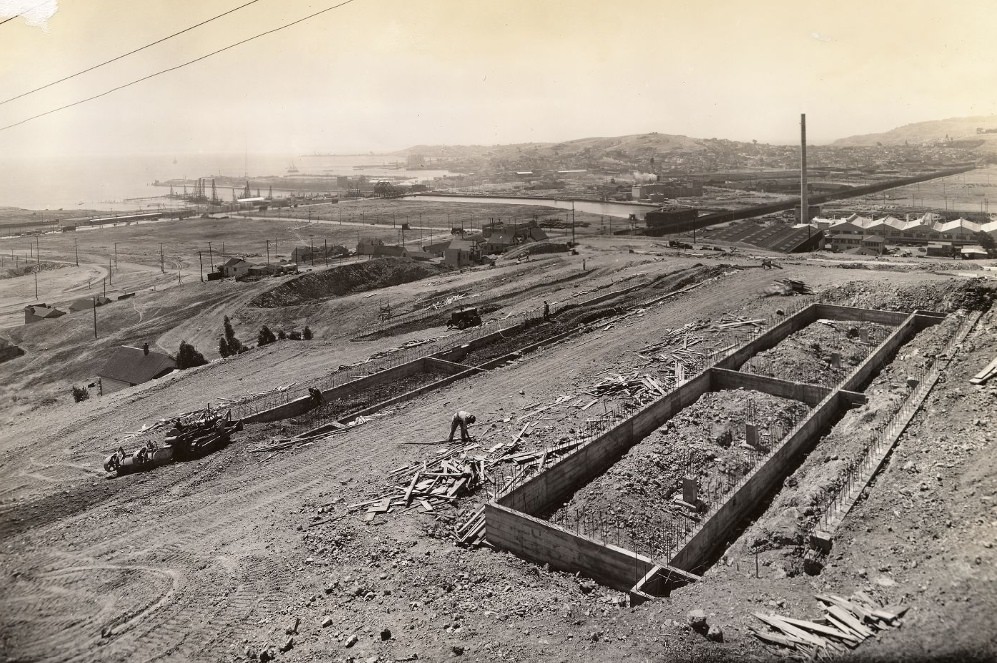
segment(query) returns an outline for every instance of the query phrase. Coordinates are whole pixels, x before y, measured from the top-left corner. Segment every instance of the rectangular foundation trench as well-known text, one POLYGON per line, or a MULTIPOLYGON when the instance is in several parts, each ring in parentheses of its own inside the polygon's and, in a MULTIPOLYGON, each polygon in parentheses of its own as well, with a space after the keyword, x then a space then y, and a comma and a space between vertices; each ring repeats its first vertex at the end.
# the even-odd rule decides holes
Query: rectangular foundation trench
POLYGON ((691 581, 705 570, 727 539, 797 464, 858 395, 848 389, 865 383, 916 331, 943 319, 935 314, 883 312, 813 304, 718 361, 715 366, 726 371, 707 370, 593 440, 546 471, 487 504, 485 511, 487 538, 493 545, 535 562, 570 572, 579 572, 618 590, 632 578, 631 593, 637 602, 691 581), (768 387, 780 397, 792 396, 815 407, 728 494, 723 502, 711 509, 668 560, 655 560, 627 549, 573 533, 570 529, 537 518, 612 466, 628 450, 706 392, 739 383, 764 392, 768 387), (836 388, 796 383, 740 373, 732 375, 752 354, 743 351, 750 346, 755 352, 775 346, 783 338, 821 317, 836 318, 896 325, 895 330, 836 388))

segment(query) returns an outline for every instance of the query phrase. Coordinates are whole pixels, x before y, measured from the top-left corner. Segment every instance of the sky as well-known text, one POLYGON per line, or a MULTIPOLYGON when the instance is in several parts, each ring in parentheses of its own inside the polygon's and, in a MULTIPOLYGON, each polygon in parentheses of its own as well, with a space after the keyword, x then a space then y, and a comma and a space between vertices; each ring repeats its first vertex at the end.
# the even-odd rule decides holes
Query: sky
MULTIPOLYGON (((583 0, 355 0, 313 19, 89 102, 0 131, 0 155, 105 155, 109 154, 385 152, 420 144, 501 144, 655 132, 786 144, 797 141, 799 114, 806 112, 809 141, 819 143, 932 119, 997 114, 997 42, 992 33, 997 7, 991 0, 660 0, 612 2, 583 0)), ((236 7, 250 0, 0 0, 0 33, 0 101, 132 50, 236 7)), ((257 0, 243 9, 117 62, 0 106, 0 128, 186 61, 343 1, 257 0)))

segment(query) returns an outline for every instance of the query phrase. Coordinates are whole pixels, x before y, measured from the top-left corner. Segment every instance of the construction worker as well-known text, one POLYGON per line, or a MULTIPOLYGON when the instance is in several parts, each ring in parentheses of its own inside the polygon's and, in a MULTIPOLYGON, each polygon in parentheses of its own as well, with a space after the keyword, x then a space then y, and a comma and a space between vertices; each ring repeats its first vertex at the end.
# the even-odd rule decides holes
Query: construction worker
POLYGON ((549 320, 550 316, 550 307, 548 302, 544 300, 544 306, 543 313, 544 321, 549 320))
POLYGON ((448 443, 453 442, 455 432, 459 425, 461 432, 461 440, 464 442, 469 442, 471 438, 466 427, 470 424, 474 424, 476 420, 474 415, 462 410, 455 413, 451 422, 451 428, 448 443))

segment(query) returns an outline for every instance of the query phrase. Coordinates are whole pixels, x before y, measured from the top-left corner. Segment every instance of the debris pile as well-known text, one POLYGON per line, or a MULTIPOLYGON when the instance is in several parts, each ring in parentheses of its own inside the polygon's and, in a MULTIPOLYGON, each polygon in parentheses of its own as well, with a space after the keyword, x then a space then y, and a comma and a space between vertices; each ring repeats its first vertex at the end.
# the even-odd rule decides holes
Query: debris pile
POLYGON ((786 278, 776 280, 773 284, 767 287, 763 294, 766 296, 789 296, 798 294, 805 295, 813 294, 813 292, 807 284, 801 281, 786 278))
MULTIPOLYGON (((433 512, 441 505, 455 505, 459 497, 472 494, 483 486, 490 486, 493 494, 500 494, 525 479, 539 472, 583 443, 579 440, 535 451, 525 451, 520 448, 520 443, 533 422, 527 422, 511 442, 498 442, 484 450, 479 442, 463 443, 439 450, 433 457, 426 461, 404 465, 389 472, 389 476, 396 486, 393 490, 376 498, 348 506, 346 511, 355 511, 367 506, 364 520, 370 522, 379 514, 420 508, 424 512, 433 512), (510 470, 505 472, 500 466, 506 466, 510 470)), ((454 529, 460 543, 480 544, 483 537, 483 507, 473 513, 469 519, 454 529)))
POLYGON ((879 631, 900 626, 902 617, 908 609, 904 606, 882 606, 860 590, 847 599, 834 595, 815 595, 825 606, 825 615, 818 621, 809 621, 772 614, 753 613, 755 617, 767 625, 768 629, 750 627, 752 633, 770 648, 775 655, 782 656, 787 655, 786 650, 792 650, 807 660, 839 655, 857 647, 863 641, 879 631))

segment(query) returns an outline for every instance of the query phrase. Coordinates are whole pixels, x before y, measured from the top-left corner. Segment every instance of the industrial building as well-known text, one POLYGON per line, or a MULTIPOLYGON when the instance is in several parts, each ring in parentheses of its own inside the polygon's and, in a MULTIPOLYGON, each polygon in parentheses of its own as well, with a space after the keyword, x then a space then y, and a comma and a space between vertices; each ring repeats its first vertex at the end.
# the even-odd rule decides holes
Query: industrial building
POLYGON ((884 243, 915 245, 943 242, 956 245, 975 244, 979 242, 978 233, 983 232, 997 238, 997 222, 982 224, 961 218, 945 222, 938 214, 927 214, 915 219, 901 220, 892 216, 876 219, 853 214, 845 219, 814 219, 814 227, 825 230, 826 248, 835 251, 843 251, 865 245, 876 237, 884 243))

